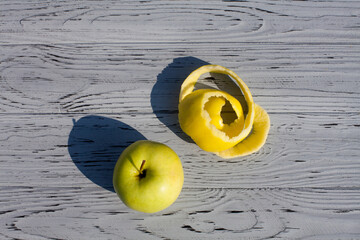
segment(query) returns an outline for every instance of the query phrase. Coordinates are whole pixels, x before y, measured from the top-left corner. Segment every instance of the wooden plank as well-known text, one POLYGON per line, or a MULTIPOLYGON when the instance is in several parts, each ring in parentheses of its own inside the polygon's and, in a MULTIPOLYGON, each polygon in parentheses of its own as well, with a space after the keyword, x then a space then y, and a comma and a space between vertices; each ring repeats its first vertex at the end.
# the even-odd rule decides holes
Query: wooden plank
POLYGON ((0 43, 12 44, 17 43, 42 43, 87 42, 97 43, 110 42, 226 42, 252 42, 325 43, 359 43, 360 34, 359 29, 360 20, 359 15, 360 1, 264 1, 160 1, 71 1, 51 2, 23 1, 5 1, 1 2, 0 43))
MULTIPOLYGON (((360 2, 356 0, 332 1, 147 1, 44 1, 0 1, 0 239, 270 239, 359 239, 360 220, 359 106, 360 2), (199 149, 180 129, 177 120, 178 91, 184 78, 195 68, 208 63, 223 65, 235 71, 245 80, 253 94, 254 100, 270 113, 271 125, 268 141, 260 151, 247 157, 225 160, 199 149), (138 139, 149 139, 165 143, 178 152, 186 173, 184 187, 179 199, 169 208, 157 214, 144 214, 133 211, 124 206, 113 191, 111 180, 113 167, 118 156, 125 147, 138 139)), ((223 76, 206 74, 196 87, 208 86, 229 90, 239 98, 239 93, 231 82, 223 76)))
MULTIPOLYGON (((248 85, 253 94, 255 101, 271 112, 333 112, 353 113, 359 110, 359 61, 360 47, 348 45, 301 46, 288 44, 254 44, 234 45, 212 44, 210 49, 207 45, 199 44, 190 45, 186 44, 173 45, 165 44, 144 44, 140 46, 128 44, 71 44, 69 45, 28 45, 2 46, 0 61, 0 111, 10 113, 67 113, 76 112, 99 113, 147 113, 169 111, 177 111, 178 95, 181 83, 191 71, 202 65, 210 63, 223 65, 238 73, 248 85)), ((230 81, 217 78, 216 83, 222 89, 231 89, 230 81)))
POLYGON ((21 187, 17 186, 7 187, 1 187, 2 197, 2 203, 0 207, 1 217, 1 239, 25 238, 30 239, 103 239, 132 239, 136 238, 149 239, 265 239, 271 238, 284 239, 296 239, 300 238, 319 239, 356 239, 360 233, 360 198, 359 189, 345 188, 307 188, 295 189, 289 188, 267 189, 239 189, 185 188, 175 203, 164 211, 154 214, 145 214, 133 211, 122 204, 115 193, 103 191, 97 188, 78 186, 71 187, 21 187))
POLYGON ((225 160, 210 153, 203 151, 188 139, 176 123, 176 115, 162 115, 171 128, 160 123, 154 115, 87 115, 41 114, 37 115, 3 114, 0 119, 0 160, 1 164, 0 175, 0 185, 5 186, 29 186, 54 187, 91 186, 98 185, 112 191, 112 173, 114 165, 122 150, 136 140, 148 139, 165 143, 176 151, 182 160, 185 173, 185 188, 200 188, 206 186, 212 188, 317 187, 359 187, 360 178, 359 147, 359 115, 332 114, 328 115, 296 114, 269 114, 272 122, 267 143, 259 152, 246 157, 225 160))

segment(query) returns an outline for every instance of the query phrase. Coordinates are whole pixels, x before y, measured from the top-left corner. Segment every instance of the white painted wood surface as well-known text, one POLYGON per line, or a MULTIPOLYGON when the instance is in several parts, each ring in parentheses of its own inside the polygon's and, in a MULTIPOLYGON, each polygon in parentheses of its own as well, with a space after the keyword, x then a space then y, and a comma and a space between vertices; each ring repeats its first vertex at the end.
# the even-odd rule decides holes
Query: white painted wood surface
MULTIPOLYGON (((0 1, 0 239, 294 239, 360 239, 360 49, 360 1, 96 1, 0 1), (179 128, 177 121, 177 96, 180 84, 191 70, 206 63, 219 64, 232 69, 248 84, 255 100, 270 113, 271 127, 267 143, 259 152, 247 157, 225 160, 200 150, 179 128), (185 173, 184 189, 178 199, 170 208, 155 214, 144 214, 133 211, 124 206, 112 190, 111 181, 112 168, 122 149, 133 141, 144 138, 162 142, 173 148, 181 158, 185 173)), ((219 76, 205 76, 201 84, 215 82, 221 89, 232 89, 230 83, 219 76)))

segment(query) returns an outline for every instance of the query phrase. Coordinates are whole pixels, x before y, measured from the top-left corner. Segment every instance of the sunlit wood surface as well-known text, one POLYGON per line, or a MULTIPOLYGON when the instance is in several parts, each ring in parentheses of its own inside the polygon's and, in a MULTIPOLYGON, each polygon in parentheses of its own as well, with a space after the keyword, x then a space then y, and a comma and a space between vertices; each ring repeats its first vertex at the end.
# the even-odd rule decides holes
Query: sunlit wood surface
MULTIPOLYGON (((270 239, 360 239, 360 5, 359 1, 151 1, 4 1, 0 1, 0 239, 270 239), (258 152, 246 157, 225 160, 199 149, 179 128, 177 117, 178 94, 181 83, 191 71, 205 64, 218 64, 232 69, 247 83, 256 102, 268 111, 271 121, 271 129, 265 146, 258 152), (184 187, 177 201, 167 209, 155 214, 144 214, 128 209, 114 193, 111 182, 113 165, 124 148, 138 139, 148 139, 165 143, 176 151, 182 160, 185 176, 184 187)), ((221 89, 233 89, 223 76, 205 76, 199 83, 206 84, 214 83, 221 89)))

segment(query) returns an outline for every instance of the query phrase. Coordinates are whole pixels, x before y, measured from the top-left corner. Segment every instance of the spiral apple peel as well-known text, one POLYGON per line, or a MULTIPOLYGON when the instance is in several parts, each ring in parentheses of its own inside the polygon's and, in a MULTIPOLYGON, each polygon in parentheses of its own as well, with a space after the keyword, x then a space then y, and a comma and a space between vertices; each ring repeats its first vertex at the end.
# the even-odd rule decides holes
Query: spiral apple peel
POLYGON ((223 158, 231 158, 248 155, 257 151, 265 144, 270 127, 270 119, 266 111, 258 105, 254 103, 250 90, 242 79, 232 71, 224 67, 217 65, 205 65, 192 72, 184 81, 181 87, 179 98, 179 122, 182 129, 186 134, 190 136, 199 147, 205 151, 212 152, 223 158), (200 76, 205 73, 218 73, 228 75, 232 78, 243 93, 247 107, 247 113, 245 117, 241 104, 237 99, 226 92, 214 89, 204 89, 194 90, 195 85, 200 76), (234 117, 231 122, 225 121, 222 114, 222 110, 226 103, 230 103, 234 117))

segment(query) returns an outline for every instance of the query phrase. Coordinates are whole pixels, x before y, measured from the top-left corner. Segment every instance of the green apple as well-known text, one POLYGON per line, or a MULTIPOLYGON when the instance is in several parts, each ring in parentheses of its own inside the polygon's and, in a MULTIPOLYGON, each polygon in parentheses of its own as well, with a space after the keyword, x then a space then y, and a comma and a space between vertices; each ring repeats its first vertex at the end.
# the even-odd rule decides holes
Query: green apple
POLYGON ((181 161, 175 152, 170 148, 162 143, 146 140, 139 140, 126 148, 120 156, 114 168, 113 183, 115 191, 120 198, 128 207, 141 212, 152 213, 160 211, 170 206, 176 200, 180 193, 183 185, 184 177, 181 161))

